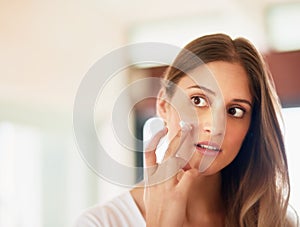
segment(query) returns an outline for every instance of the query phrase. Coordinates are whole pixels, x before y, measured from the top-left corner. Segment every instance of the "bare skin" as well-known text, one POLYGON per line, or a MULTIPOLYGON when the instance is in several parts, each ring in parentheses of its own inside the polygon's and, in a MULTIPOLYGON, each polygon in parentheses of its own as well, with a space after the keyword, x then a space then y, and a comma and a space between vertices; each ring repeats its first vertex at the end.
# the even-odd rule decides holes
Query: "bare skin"
POLYGON ((218 174, 211 176, 201 176, 197 169, 189 169, 185 171, 183 169, 176 175, 167 181, 156 185, 145 188, 141 187, 134 188, 131 193, 145 220, 147 220, 147 226, 164 226, 168 225, 173 226, 216 226, 214 227, 224 226, 223 206, 220 191, 220 175, 218 174))
MULTIPOLYGON (((221 148, 222 150, 213 163, 203 174, 198 171, 199 160, 205 155, 198 152, 193 155, 187 166, 179 170, 177 174, 165 181, 151 186, 143 187, 137 187, 131 190, 131 194, 146 221, 148 227, 170 226, 174 227, 193 226, 219 227, 224 226, 225 218, 225 211, 222 198, 221 189, 221 170, 230 163, 231 163, 238 153, 242 143, 249 128, 251 117, 251 105, 252 99, 248 86, 247 75, 242 66, 238 64, 223 62, 214 62, 206 64, 214 74, 224 97, 226 117, 226 129, 224 133, 224 138, 221 148)), ((180 120, 175 110, 170 107, 164 99, 160 98, 158 102, 158 114, 165 120, 168 130, 164 129, 156 135, 156 141, 153 146, 156 147, 160 138, 168 134, 171 142, 164 158, 166 160, 171 157, 176 153, 176 148, 182 135, 190 132, 185 132, 181 130, 178 123, 180 120)), ((220 136, 220 132, 215 132, 209 122, 208 113, 209 109, 206 104, 205 96, 201 100, 194 103, 199 110, 198 112, 199 116, 204 124, 200 126, 199 141, 207 140, 208 137, 216 137, 220 136)), ((190 89, 193 82, 184 76, 177 84, 190 95, 192 102, 196 96, 202 98, 202 91, 198 89, 190 89)), ((155 172, 150 174, 150 177, 154 176, 161 167, 156 162, 155 149, 151 149, 146 152, 145 163, 147 167, 154 167, 155 172)))

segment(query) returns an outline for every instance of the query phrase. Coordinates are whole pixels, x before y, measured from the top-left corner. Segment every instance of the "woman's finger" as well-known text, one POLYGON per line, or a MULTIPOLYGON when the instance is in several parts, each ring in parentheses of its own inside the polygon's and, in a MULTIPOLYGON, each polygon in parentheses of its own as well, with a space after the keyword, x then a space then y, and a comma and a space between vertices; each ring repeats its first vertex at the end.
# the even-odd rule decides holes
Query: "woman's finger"
POLYGON ((196 169, 191 169, 187 171, 183 171, 178 175, 179 181, 176 187, 180 189, 183 193, 183 195, 186 195, 186 197, 189 193, 189 191, 193 183, 198 176, 200 176, 200 174, 198 170, 196 169))
POLYGON ((182 167, 185 166, 186 162, 184 159, 177 157, 172 156, 165 162, 164 162, 162 166, 159 166, 160 169, 164 169, 165 177, 168 181, 167 185, 169 185, 166 187, 173 187, 173 186, 178 184, 178 175, 182 170, 183 172, 182 167))
POLYGON ((156 161, 156 150, 159 143, 161 139, 162 138, 166 135, 167 131, 167 128, 164 128, 155 134, 148 144, 146 146, 144 153, 144 161, 145 165, 144 170, 144 180, 146 185, 148 186, 154 184, 153 182, 157 182, 155 175, 158 165, 156 161))
POLYGON ((148 167, 156 165, 156 155, 155 153, 158 145, 161 139, 165 136, 167 132, 167 128, 165 126, 165 128, 156 133, 150 141, 146 146, 144 153, 145 157, 145 163, 146 167, 148 167))
POLYGON ((173 138, 169 144, 168 148, 165 153, 163 161, 169 158, 170 157, 175 156, 175 155, 179 150, 181 146, 184 142, 188 134, 191 130, 192 128, 190 125, 186 124, 185 124, 181 126, 181 127, 178 131, 174 138, 173 138))

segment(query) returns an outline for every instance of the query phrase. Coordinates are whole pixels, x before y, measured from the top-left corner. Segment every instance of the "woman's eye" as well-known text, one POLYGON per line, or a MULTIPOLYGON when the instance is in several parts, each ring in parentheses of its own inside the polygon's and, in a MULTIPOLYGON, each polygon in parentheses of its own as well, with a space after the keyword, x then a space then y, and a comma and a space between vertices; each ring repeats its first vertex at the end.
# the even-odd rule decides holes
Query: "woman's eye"
POLYGON ((199 96, 195 96, 191 98, 192 102, 195 106, 200 107, 208 106, 208 104, 205 98, 199 96))
POLYGON ((244 116, 245 112, 246 111, 238 107, 233 107, 234 108, 230 108, 228 111, 228 113, 234 117, 238 118, 242 118, 244 116))

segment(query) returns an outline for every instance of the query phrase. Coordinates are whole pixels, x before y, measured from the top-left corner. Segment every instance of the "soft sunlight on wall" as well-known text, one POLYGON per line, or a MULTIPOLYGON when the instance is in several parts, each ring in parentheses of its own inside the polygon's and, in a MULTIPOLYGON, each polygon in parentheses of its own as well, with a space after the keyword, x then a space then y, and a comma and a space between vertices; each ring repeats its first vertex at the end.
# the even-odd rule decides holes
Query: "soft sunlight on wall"
POLYGON ((269 7, 266 14, 266 21, 268 33, 269 41, 273 49, 275 49, 278 51, 284 51, 300 49, 300 31, 299 27, 300 15, 300 2, 293 2, 295 3, 290 3, 274 5, 269 7))
POLYGON ((41 175, 41 143, 39 131, 33 128, 17 126, 8 122, 2 122, 0 125, 0 203, 0 226, 14 227, 18 226, 22 227, 29 226, 37 227, 42 225, 42 195, 41 184, 42 180, 41 175))
POLYGON ((299 166, 300 160, 299 138, 300 118, 300 107, 296 108, 283 108, 283 116, 285 124, 285 138, 287 154, 288 162, 290 171, 291 185, 291 198, 290 202, 293 207, 297 210, 298 214, 300 214, 300 183, 299 179, 300 165, 299 166))
POLYGON ((0 227, 34 227, 71 226, 77 216, 81 213, 83 208, 90 206, 97 201, 97 182, 98 178, 92 173, 88 169, 84 162, 79 158, 79 154, 69 134, 61 129, 59 131, 40 128, 29 125, 25 125, 14 122, 0 121, 0 227))

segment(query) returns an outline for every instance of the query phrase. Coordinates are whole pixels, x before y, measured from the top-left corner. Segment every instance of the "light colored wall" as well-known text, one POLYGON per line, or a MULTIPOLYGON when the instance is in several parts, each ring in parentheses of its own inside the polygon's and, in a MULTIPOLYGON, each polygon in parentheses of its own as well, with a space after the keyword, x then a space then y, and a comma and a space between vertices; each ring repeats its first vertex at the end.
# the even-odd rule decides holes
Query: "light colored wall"
MULTIPOLYGON (((90 1, 42 1, 29 0, 25 1, 0 1, 0 120, 0 124, 5 121, 28 128, 35 127, 40 134, 41 144, 38 160, 40 164, 36 169, 41 177, 39 195, 35 196, 41 208, 40 225, 45 226, 69 226, 84 208, 108 199, 124 190, 99 178, 90 170, 82 159, 77 149, 72 127, 72 108, 78 86, 88 69, 101 57, 112 50, 124 44, 126 39, 126 30, 121 19, 107 12, 106 2, 90 1)), ((12 217, 19 226, 29 224, 17 213, 31 214, 27 211, 15 209, 12 217)), ((13 208, 19 204, 15 201, 10 201, 13 208)), ((101 116, 103 121, 110 116, 106 115, 101 116)), ((115 89, 123 85, 120 83, 115 85, 115 89)), ((23 152, 18 149, 14 153, 23 152)), ((16 145, 21 141, 15 140, 16 145)), ((107 106, 110 103, 102 103, 107 106)))

